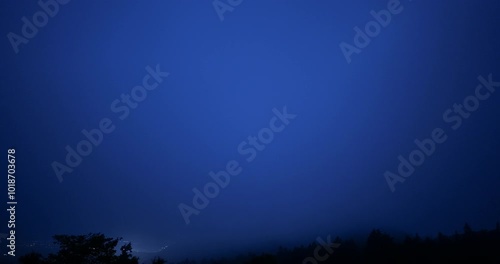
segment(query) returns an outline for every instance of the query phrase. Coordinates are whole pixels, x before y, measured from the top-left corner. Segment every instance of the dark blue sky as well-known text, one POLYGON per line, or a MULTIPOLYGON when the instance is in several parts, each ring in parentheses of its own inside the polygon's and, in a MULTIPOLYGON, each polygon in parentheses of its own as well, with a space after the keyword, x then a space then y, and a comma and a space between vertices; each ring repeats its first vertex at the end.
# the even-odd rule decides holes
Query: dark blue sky
MULTIPOLYGON (((318 236, 363 234, 375 227, 390 232, 432 234, 460 230, 466 221, 474 228, 492 228, 500 218, 500 157, 497 152, 500 146, 500 94, 492 92, 500 80, 500 4, 495 0, 475 1, 369 1, 244 1, 224 13, 221 21, 211 1, 72 1, 62 4, 32 38, 23 39, 23 16, 33 22, 33 15, 44 9, 35 1, 1 1, 1 78, 1 149, 6 154, 8 147, 16 148, 17 241, 48 240, 53 234, 100 232, 130 240, 140 248, 152 251, 169 244, 181 255, 257 249, 270 245, 293 245, 314 240, 318 236), (383 175, 388 171, 398 173, 399 155, 407 159, 417 147, 413 141, 428 139, 435 128, 441 128, 447 137, 403 183, 396 183, 394 193, 383 175), (239 163, 240 173, 230 177, 230 183, 186 224, 179 208, 180 203, 193 207, 193 191, 215 181, 208 174, 224 170, 231 159, 239 163), (59 181, 53 167, 54 162, 66 165, 67 145, 74 149, 86 136, 80 131, 98 129, 103 119, 115 130, 103 134, 102 141, 59 181), (292 118, 249 163, 238 149, 241 143, 252 149, 249 137, 269 136, 270 121, 285 108, 292 118), (384 10, 392 8, 391 19, 361 48, 355 46, 356 26, 364 32, 366 24, 375 19, 370 12, 384 10), (340 45, 345 43, 358 50, 346 59, 340 45), (122 97, 133 92, 143 101, 127 104, 122 97), (149 74, 148 84, 159 82, 155 89, 137 88, 149 74), (490 90, 477 77, 491 75, 490 90), (465 104, 469 107, 460 114, 454 104, 465 104), (19 37, 13 46, 11 31, 19 37), (488 99, 475 99, 478 93, 488 99)), ((0 232, 7 233, 7 216, 3 210, 0 232)), ((284 121, 274 118, 278 127, 284 121)))

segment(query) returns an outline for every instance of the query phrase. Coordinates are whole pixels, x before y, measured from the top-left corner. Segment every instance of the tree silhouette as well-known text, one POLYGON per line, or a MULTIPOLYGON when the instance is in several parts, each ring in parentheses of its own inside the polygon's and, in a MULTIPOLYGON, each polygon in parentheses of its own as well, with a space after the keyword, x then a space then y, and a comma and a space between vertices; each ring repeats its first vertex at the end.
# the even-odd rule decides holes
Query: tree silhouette
POLYGON ((369 234, 366 244, 365 253, 366 257, 375 261, 382 263, 391 261, 393 259, 395 246, 394 245, 393 238, 377 229, 375 229, 369 234))
POLYGON ((155 257, 152 261, 152 264, 167 264, 167 261, 159 257, 155 257))
POLYGON ((248 264, 278 264, 278 263, 276 259, 273 255, 269 254, 265 254, 252 258, 248 264))
POLYGON ((121 238, 108 238, 99 233, 98 234, 78 235, 55 235, 54 237, 55 243, 59 245, 59 249, 58 253, 49 255, 49 262, 58 263, 79 263, 83 264, 100 263, 112 263, 116 261, 115 248, 121 238))
POLYGON ((133 256, 132 257, 131 251, 132 253, 132 247, 130 242, 120 247, 121 254, 118 256, 117 263, 124 264, 138 264, 138 258, 133 256))
MULTIPOLYGON (((139 259, 132 255, 132 244, 128 243, 120 247, 120 254, 116 255, 116 248, 119 242, 123 238, 109 238, 100 233, 94 234, 91 233, 86 235, 57 235, 53 236, 54 241, 59 247, 59 251, 55 254, 51 254, 45 259, 41 254, 33 252, 20 257, 19 262, 23 264, 60 264, 64 263, 73 264, 139 264, 139 259)), ((162 262, 152 262, 155 264, 164 264, 167 262, 159 258, 157 261, 164 261, 162 262)))
POLYGON ((22 264, 42 264, 46 263, 46 261, 41 254, 34 252, 32 252, 22 256, 19 258, 19 262, 22 264))
MULTIPOLYGON (((377 229, 373 230, 367 238, 366 243, 359 245, 353 240, 345 240, 336 237, 334 242, 342 244, 327 259, 316 263, 327 264, 383 263, 387 264, 398 263, 416 264, 425 263, 455 263, 459 262, 500 264, 500 225, 496 224, 495 229, 475 231, 466 223, 462 232, 449 235, 439 233, 434 237, 421 238, 417 233, 413 236, 408 235, 400 242, 396 243, 392 237, 377 229)), ((19 258, 19 262, 23 264, 123 264, 139 264, 138 257, 132 256, 132 245, 128 243, 120 247, 118 256, 116 250, 120 238, 108 238, 101 234, 90 234, 82 236, 72 236, 62 235, 54 236, 55 242, 60 248, 58 254, 51 254, 45 260, 41 254, 33 252, 19 258)), ((304 246, 299 246, 291 249, 280 247, 275 254, 262 254, 258 255, 251 253, 231 258, 223 258, 216 260, 204 260, 200 262, 187 259, 175 263, 183 264, 302 264, 304 260, 316 256, 318 248, 317 242, 304 246)), ((157 264, 166 264, 167 262, 160 258, 155 258, 148 263, 157 264)))

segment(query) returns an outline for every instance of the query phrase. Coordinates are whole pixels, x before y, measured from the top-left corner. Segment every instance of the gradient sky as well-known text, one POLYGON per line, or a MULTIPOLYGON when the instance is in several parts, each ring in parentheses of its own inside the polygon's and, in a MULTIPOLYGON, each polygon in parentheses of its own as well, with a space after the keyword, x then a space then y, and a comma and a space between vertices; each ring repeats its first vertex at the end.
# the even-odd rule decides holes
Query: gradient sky
MULTIPOLYGON (((153 251, 167 244, 176 249, 165 256, 205 255, 220 252, 242 252, 274 245, 293 245, 329 235, 354 236, 378 227, 391 233, 451 234, 468 222, 474 229, 491 228, 500 220, 500 158, 498 151, 500 144, 500 94, 492 93, 455 131, 443 118, 443 113, 474 93, 480 75, 500 82, 500 4, 496 1, 401 1, 402 10, 348 63, 339 46, 343 41, 354 46, 355 27, 363 28, 373 18, 369 11, 386 9, 388 1, 244 1, 220 20, 211 1, 71 1, 60 8, 28 43, 20 45, 17 55, 7 37, 10 32, 20 35, 24 16, 30 19, 40 8, 36 1, 5 0, 0 2, 1 30, 5 37, 0 43, 1 61, 1 153, 13 146, 16 150, 18 243, 50 239, 53 234, 80 234, 98 232, 132 241, 136 248, 153 251), (413 140, 429 138, 434 128, 443 128, 448 138, 392 193, 384 176, 385 171, 397 172, 399 154, 406 157, 416 148, 413 140), (186 225, 178 207, 181 202, 192 206, 193 188, 201 189, 212 180, 208 172, 224 170, 229 160, 237 160, 242 169, 218 195, 186 225), (86 137, 80 131, 96 129, 103 118, 109 118, 116 127, 60 183, 52 167, 54 161, 64 163, 67 144, 73 148, 86 137), (157 66, 170 74, 123 120, 109 108, 112 102, 142 83, 147 66, 157 66), (274 108, 281 109, 297 116, 249 163, 238 151, 239 144, 270 125, 274 108)), ((1 210, 4 224, 0 223, 0 232, 7 233, 5 210, 1 210)))

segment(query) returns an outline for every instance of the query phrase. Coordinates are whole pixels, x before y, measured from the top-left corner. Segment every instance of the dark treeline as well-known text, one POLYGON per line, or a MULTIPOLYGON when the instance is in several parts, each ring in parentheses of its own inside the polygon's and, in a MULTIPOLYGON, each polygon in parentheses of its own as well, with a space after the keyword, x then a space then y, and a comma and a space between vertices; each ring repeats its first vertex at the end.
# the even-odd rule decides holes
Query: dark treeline
MULTIPOLYGON (((466 261, 473 263, 500 263, 500 224, 497 223, 496 228, 492 230, 474 231, 466 224, 462 233, 447 236, 440 233, 434 238, 422 238, 417 235, 405 237, 402 241, 396 242, 394 238, 379 230, 374 230, 369 234, 365 243, 360 245, 352 240, 344 240, 338 237, 329 244, 312 243, 306 246, 302 246, 291 249, 279 248, 276 252, 257 255, 250 254, 233 258, 214 260, 207 259, 196 261, 187 259, 176 264, 286 264, 377 263, 451 263, 466 261)), ((25 255, 19 258, 19 262, 25 264, 50 264, 54 263, 89 264, 135 264, 144 263, 132 254, 132 247, 131 243, 121 246, 119 251, 115 250, 120 239, 107 238, 102 234, 89 234, 80 236, 54 235, 55 242, 59 247, 59 251, 46 257, 34 252, 25 255)), ((158 264, 175 264, 158 257, 147 263, 158 264)))

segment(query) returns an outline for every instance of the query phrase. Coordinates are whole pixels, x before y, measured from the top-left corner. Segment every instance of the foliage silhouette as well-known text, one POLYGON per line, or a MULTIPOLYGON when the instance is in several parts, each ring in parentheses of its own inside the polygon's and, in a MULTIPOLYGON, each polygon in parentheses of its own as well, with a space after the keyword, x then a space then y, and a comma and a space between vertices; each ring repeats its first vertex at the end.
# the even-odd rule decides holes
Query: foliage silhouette
MULTIPOLYGON (((361 246, 352 240, 343 240, 337 237, 333 242, 342 244, 323 261, 316 261, 321 264, 344 263, 384 263, 388 264, 395 263, 411 264, 424 263, 450 263, 467 261, 473 263, 500 263, 500 224, 497 222, 495 229, 475 231, 466 223, 464 226, 462 235, 458 233, 448 236, 439 232, 435 238, 422 238, 417 234, 412 236, 408 235, 398 242, 392 237, 378 229, 373 230, 368 236, 365 243, 361 246)), ((58 235, 53 237, 60 248, 58 254, 52 254, 45 258, 40 254, 33 252, 19 258, 19 262, 25 264, 49 264, 56 263, 85 264, 134 264, 139 263, 139 258, 132 256, 132 247, 130 243, 121 246, 119 255, 116 255, 116 247, 120 238, 112 239, 100 234, 91 234, 82 236, 76 236, 58 235)), ((181 261, 176 264, 193 264, 197 263, 206 264, 302 264, 306 258, 313 256, 318 244, 312 243, 306 246, 301 246, 290 249, 281 247, 273 254, 268 253, 259 255, 249 254, 229 259, 209 260, 205 259, 200 262, 188 259, 181 261)), ((154 258, 151 263, 156 264, 166 264, 166 260, 159 258, 154 258)))
POLYGON ((59 251, 55 254, 51 254, 45 259, 41 254, 33 252, 20 257, 18 262, 25 264, 59 264, 63 263, 74 264, 139 264, 139 259, 132 255, 132 247, 131 242, 120 247, 120 255, 116 255, 116 248, 121 238, 109 238, 100 233, 94 234, 91 233, 86 235, 56 235, 52 238, 56 241, 53 242, 59 246, 59 251))
POLYGON ((167 261, 159 257, 155 257, 152 261, 152 264, 167 264, 167 261))

